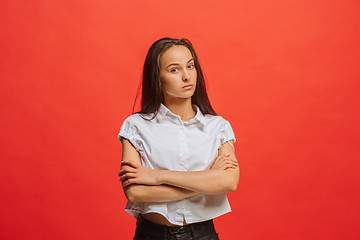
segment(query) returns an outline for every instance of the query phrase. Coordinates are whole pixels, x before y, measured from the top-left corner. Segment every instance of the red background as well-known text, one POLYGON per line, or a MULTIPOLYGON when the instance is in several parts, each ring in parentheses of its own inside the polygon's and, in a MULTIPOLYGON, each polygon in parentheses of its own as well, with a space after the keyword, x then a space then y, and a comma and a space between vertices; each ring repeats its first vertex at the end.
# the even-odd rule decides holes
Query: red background
POLYGON ((1 193, 0 238, 5 240, 22 239, 131 239, 136 221, 123 211, 125 200, 117 176, 120 164, 121 148, 117 135, 123 120, 132 113, 132 106, 140 81, 141 69, 146 53, 152 42, 164 36, 187 37, 193 42, 208 80, 208 91, 215 110, 232 123, 237 139, 236 148, 241 167, 241 177, 238 191, 229 195, 233 212, 217 219, 216 223, 221 239, 261 240, 266 239, 360 239, 359 144, 360 30, 360 3, 356 0, 334 1, 237 0, 221 1, 119 1, 115 0, 33 1, 10 0, 0 2, 1 47, 0 130, 1 168, 0 181, 1 193))

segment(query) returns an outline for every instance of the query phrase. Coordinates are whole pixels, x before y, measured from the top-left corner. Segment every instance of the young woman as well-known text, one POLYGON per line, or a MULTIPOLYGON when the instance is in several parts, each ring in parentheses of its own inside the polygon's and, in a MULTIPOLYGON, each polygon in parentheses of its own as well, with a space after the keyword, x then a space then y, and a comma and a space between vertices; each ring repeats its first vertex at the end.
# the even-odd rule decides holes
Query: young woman
POLYGON ((239 179, 239 170, 235 155, 234 143, 235 137, 229 122, 217 115, 210 105, 205 86, 204 77, 196 54, 190 42, 185 39, 164 38, 155 42, 150 48, 146 57, 143 73, 141 111, 132 115, 125 120, 120 129, 119 139, 123 145, 121 170, 119 174, 123 187, 124 192, 128 200, 125 210, 137 219, 137 225, 134 239, 143 240, 178 239, 195 240, 219 239, 213 224, 213 219, 231 211, 226 193, 236 190, 239 179))

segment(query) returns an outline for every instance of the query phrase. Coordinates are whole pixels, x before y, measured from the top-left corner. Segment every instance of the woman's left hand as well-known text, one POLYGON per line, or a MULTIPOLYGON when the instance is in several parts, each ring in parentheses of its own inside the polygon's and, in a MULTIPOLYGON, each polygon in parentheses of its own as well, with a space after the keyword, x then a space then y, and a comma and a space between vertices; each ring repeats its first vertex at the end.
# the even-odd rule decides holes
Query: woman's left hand
POLYGON ((132 184, 154 185, 160 185, 160 182, 158 178, 158 174, 156 174, 156 170, 153 170, 143 166, 141 164, 137 164, 132 162, 124 162, 123 161, 121 170, 119 174, 120 178, 120 181, 122 181, 123 186, 126 187, 132 184))

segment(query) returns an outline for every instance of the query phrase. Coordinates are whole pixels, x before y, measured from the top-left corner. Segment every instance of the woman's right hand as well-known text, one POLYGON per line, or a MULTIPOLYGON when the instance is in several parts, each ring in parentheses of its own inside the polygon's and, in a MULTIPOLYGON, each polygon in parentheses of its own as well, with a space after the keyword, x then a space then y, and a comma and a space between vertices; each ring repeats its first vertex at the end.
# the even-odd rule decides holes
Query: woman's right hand
POLYGON ((238 167, 238 163, 236 159, 234 158, 230 158, 230 154, 223 154, 219 156, 218 155, 213 164, 210 168, 210 170, 225 170, 227 169, 232 168, 234 169, 238 167))
POLYGON ((122 162, 122 165, 121 170, 119 174, 120 178, 120 180, 123 184, 123 187, 126 187, 132 184, 155 185, 160 185, 159 179, 159 175, 156 170, 153 170, 149 168, 145 167, 138 163, 128 161, 130 162, 122 162))

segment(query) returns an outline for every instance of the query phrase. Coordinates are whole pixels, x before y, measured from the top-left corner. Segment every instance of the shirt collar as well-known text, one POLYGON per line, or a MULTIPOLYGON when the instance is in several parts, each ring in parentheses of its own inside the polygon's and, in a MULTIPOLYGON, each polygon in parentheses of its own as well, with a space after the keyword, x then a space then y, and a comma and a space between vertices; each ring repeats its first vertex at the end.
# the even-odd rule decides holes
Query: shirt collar
POLYGON ((175 120, 176 122, 180 122, 188 124, 197 123, 199 122, 200 123, 203 125, 205 125, 205 118, 204 116, 197 105, 193 104, 193 107, 196 108, 197 113, 196 113, 195 117, 188 121, 184 122, 181 120, 180 116, 177 115, 172 113, 166 106, 161 103, 161 104, 157 113, 157 116, 155 116, 161 120, 165 118, 165 116, 168 116, 170 120, 175 120))

